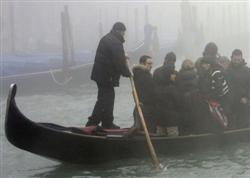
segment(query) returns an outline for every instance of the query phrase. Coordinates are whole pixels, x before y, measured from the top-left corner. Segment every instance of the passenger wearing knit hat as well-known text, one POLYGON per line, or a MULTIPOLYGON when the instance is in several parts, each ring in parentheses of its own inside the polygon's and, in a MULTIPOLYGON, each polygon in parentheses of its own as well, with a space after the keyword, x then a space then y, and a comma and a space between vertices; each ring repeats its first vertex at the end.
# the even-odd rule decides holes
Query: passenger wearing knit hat
POLYGON ((164 59, 164 66, 168 68, 169 69, 174 70, 175 68, 176 56, 174 52, 171 52, 167 53, 164 59))
POLYGON ((155 69, 154 73, 153 74, 154 85, 157 97, 157 107, 159 110, 159 119, 157 125, 159 126, 157 130, 160 131, 163 129, 160 127, 172 127, 176 128, 176 125, 178 128, 180 121, 180 114, 178 110, 180 99, 179 101, 180 95, 176 85, 176 80, 178 73, 175 69, 175 66, 176 56, 174 52, 170 52, 166 54, 163 65, 155 69))
POLYGON ((206 45, 203 53, 203 57, 201 57, 201 61, 200 61, 201 63, 199 64, 204 63, 209 64, 216 68, 217 68, 223 71, 223 68, 219 63, 220 56, 218 54, 218 49, 217 45, 213 42, 211 42, 206 45))
POLYGON ((167 61, 171 61, 176 62, 176 56, 174 52, 171 52, 167 53, 164 59, 164 63, 167 63, 167 61))

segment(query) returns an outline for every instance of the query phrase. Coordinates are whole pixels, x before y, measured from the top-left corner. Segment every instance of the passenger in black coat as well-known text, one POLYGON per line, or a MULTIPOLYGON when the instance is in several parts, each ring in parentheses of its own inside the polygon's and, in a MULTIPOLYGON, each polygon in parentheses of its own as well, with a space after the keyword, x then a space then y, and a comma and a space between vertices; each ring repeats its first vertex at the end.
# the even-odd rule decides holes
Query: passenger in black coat
POLYGON ((187 59, 183 61, 182 66, 177 76, 176 80, 178 91, 179 89, 179 94, 181 98, 180 108, 180 112, 181 120, 179 124, 180 126, 180 133, 186 135, 194 132, 194 128, 193 128, 195 120, 194 119, 191 113, 193 104, 189 102, 193 100, 193 98, 197 96, 198 84, 198 77, 195 68, 194 64, 191 60, 187 59))
POLYGON ((208 101, 214 100, 220 103, 223 108, 225 114, 229 117, 230 108, 230 104, 229 95, 230 89, 224 73, 224 70, 220 64, 219 66, 219 61, 218 48, 216 44, 210 41, 205 47, 203 54, 203 56, 198 59, 195 64, 197 70, 198 78, 198 91, 193 94, 188 101, 187 107, 189 105, 190 114, 192 118, 193 126, 193 130, 195 133, 199 133, 218 132, 223 131, 219 123, 212 115, 209 109, 208 101))
POLYGON ((242 54, 241 50, 237 49, 236 49, 232 52, 231 61, 231 62, 227 71, 227 75, 231 89, 232 93, 232 103, 231 107, 232 113, 234 117, 232 122, 231 127, 236 128, 248 127, 249 126, 250 118, 249 119, 250 115, 249 109, 250 110, 249 104, 250 100, 250 71, 249 67, 247 67, 242 54))
POLYGON ((157 103, 159 114, 159 119, 157 125, 160 126, 169 127, 173 127, 178 126, 179 122, 179 116, 178 109, 180 106, 179 94, 177 90, 176 81, 176 77, 178 73, 175 69, 175 67, 176 55, 172 52, 171 52, 166 55, 165 60, 163 66, 160 67, 155 70, 153 76, 157 97, 157 103))
MULTIPOLYGON (((136 89, 140 103, 145 121, 148 129, 152 133, 156 131, 156 122, 157 118, 156 105, 156 97, 154 85, 152 75, 150 72, 152 68, 152 58, 149 56, 145 55, 140 58, 139 65, 134 66, 133 68, 134 80, 136 89)), ((135 124, 139 123, 137 108, 135 108, 134 114, 135 120, 135 124)))
POLYGON ((219 103, 223 109, 223 113, 228 117, 230 116, 229 111, 230 113, 230 106, 229 93, 230 89, 228 85, 228 81, 226 79, 221 67, 216 62, 211 56, 204 56, 201 62, 201 71, 198 82, 199 92, 196 98, 196 102, 193 106, 197 107, 195 112, 194 110, 195 116, 193 117, 197 120, 195 128, 200 132, 218 132, 223 131, 224 128, 220 125, 220 122, 216 120, 210 112, 208 102, 215 101, 219 103))
POLYGON ((229 90, 228 81, 227 81, 224 73, 222 67, 217 64, 213 58, 209 57, 204 57, 201 61, 201 66, 203 69, 201 75, 199 76, 199 80, 198 82, 200 91, 204 97, 204 98, 209 99, 220 101, 221 101, 229 94, 229 90))
POLYGON ((92 71, 91 78, 93 80, 97 83, 98 90, 98 94, 97 101, 94 108, 91 116, 90 116, 86 126, 98 125, 101 121, 104 128, 120 128, 113 123, 114 118, 113 115, 114 102, 115 96, 114 87, 119 86, 119 80, 121 75, 128 77, 131 75, 128 68, 126 64, 126 58, 123 46, 124 40, 124 36, 126 28, 124 24, 120 22, 118 22, 113 25, 111 32, 104 36, 100 41, 97 49, 94 63, 92 71))

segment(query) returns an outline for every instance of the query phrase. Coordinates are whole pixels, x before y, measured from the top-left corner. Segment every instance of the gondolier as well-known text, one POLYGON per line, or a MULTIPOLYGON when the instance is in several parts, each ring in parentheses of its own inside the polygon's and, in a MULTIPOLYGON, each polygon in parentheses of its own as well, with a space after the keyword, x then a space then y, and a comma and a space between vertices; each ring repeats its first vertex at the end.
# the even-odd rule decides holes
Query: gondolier
POLYGON ((126 29, 125 25, 120 22, 116 22, 113 26, 112 30, 101 39, 98 46, 92 71, 91 78, 93 80, 96 82, 98 89, 98 93, 97 100, 92 113, 86 125, 87 126, 98 125, 101 121, 104 128, 120 128, 113 123, 114 118, 113 113, 115 95, 114 88, 119 86, 119 80, 121 75, 125 77, 130 77, 130 72, 126 64, 126 58, 123 46, 124 41, 125 43, 124 37, 126 29))

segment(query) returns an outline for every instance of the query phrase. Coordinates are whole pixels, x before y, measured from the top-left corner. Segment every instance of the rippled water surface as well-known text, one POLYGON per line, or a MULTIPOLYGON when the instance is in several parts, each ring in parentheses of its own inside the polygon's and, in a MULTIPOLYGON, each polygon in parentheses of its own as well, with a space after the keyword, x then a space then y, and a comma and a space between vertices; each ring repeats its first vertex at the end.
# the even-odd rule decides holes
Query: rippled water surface
MULTIPOLYGON (((151 177, 202 178, 218 177, 219 178, 226 178, 230 177, 235 178, 246 178, 250 177, 250 144, 245 143, 237 144, 226 147, 219 148, 216 150, 209 150, 197 152, 193 152, 186 154, 171 156, 158 155, 164 170, 158 171, 154 170, 148 157, 141 159, 131 159, 113 162, 96 166, 86 166, 67 164, 62 164, 27 152, 14 147, 5 138, 3 125, 4 121, 6 102, 6 97, 1 98, 1 127, 0 131, 1 137, 1 167, 0 178, 7 178, 45 177, 55 178, 72 177, 76 178, 81 177, 151 177)), ((17 92, 17 103, 22 112, 29 118, 34 121, 51 122, 66 126, 75 126, 84 125, 87 117, 91 114, 96 98, 96 94, 97 90, 93 82, 77 88, 68 89, 63 92, 44 95, 20 96, 17 92)), ((115 123, 123 127, 127 127, 131 126, 133 122, 132 113, 134 106, 130 86, 127 80, 122 80, 121 86, 116 89, 115 118, 115 123)))

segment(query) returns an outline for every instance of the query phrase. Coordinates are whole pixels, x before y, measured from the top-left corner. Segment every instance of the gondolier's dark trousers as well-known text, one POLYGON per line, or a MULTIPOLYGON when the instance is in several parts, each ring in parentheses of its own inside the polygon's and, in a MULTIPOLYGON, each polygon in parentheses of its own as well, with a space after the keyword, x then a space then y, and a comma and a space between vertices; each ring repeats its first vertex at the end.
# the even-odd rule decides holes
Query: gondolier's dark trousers
POLYGON ((91 118, 94 123, 98 124, 101 122, 102 122, 102 126, 109 126, 113 123, 114 117, 113 118, 114 101, 115 97, 114 86, 111 84, 103 84, 97 83, 98 90, 98 94, 96 103, 94 107, 94 109, 92 113, 92 118, 91 118))

